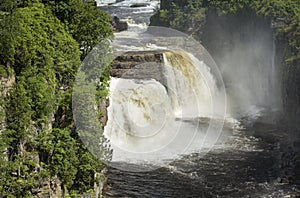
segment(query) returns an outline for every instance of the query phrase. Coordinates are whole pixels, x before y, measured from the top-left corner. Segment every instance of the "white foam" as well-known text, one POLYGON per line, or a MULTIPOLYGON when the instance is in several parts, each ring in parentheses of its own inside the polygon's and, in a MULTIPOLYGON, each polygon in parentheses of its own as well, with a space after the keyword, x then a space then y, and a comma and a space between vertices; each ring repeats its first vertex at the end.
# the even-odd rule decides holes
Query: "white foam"
POLYGON ((147 9, 148 10, 144 10, 134 11, 131 13, 136 14, 149 13, 153 13, 154 12, 151 8, 151 10, 147 9))
POLYGON ((115 0, 96 0, 97 6, 104 6, 115 3, 117 1, 115 0))
POLYGON ((113 4, 113 6, 116 6, 129 7, 135 4, 147 4, 151 5, 152 4, 156 4, 159 2, 155 1, 152 2, 149 0, 125 0, 123 1, 122 1, 118 3, 113 4), (149 3, 151 2, 151 4, 149 3))
POLYGON ((105 136, 110 140, 113 150, 113 161, 142 162, 146 161, 158 163, 168 159, 174 159, 181 155, 207 148, 214 144, 220 131, 215 131, 210 129, 210 125, 218 123, 222 125, 223 119, 213 121, 210 119, 213 115, 211 98, 217 91, 215 83, 210 71, 204 63, 198 60, 190 54, 181 51, 179 52, 166 52, 163 59, 166 63, 164 67, 166 77, 168 80, 168 84, 164 86, 159 82, 155 80, 143 80, 121 79, 112 78, 110 89, 110 105, 108 109, 108 120, 105 130, 105 136), (201 123, 198 119, 199 115, 210 116, 201 123), (176 64, 181 64, 181 68, 176 64))

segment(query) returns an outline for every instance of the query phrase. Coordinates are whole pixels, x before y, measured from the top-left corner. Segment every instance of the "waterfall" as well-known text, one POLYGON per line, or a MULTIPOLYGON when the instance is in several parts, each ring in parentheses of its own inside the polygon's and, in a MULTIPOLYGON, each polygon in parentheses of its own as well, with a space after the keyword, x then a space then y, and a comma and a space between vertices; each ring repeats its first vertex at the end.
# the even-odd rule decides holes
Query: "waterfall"
POLYGON ((167 79, 167 85, 169 92, 170 98, 172 102, 173 109, 177 112, 181 112, 183 117, 194 117, 207 116, 211 115, 212 98, 215 94, 216 88, 214 79, 207 66, 201 61, 200 61, 190 54, 182 51, 177 52, 168 52, 164 53, 164 61, 166 66, 166 70, 165 74, 167 79), (184 80, 177 80, 182 79, 184 80))
POLYGON ((220 69, 224 80, 229 101, 229 105, 232 116, 239 119, 242 118, 248 119, 249 122, 253 122, 260 117, 273 113, 279 110, 281 104, 280 85, 278 75, 279 72, 275 65, 276 48, 275 43, 275 39, 268 33, 262 32, 259 37, 249 38, 245 41, 236 40, 230 51, 226 51, 225 55, 220 60, 220 69))
POLYGON ((166 84, 153 80, 140 80, 132 79, 112 78, 110 88, 110 105, 108 108, 108 121, 104 131, 105 136, 110 140, 113 150, 113 160, 124 161, 133 161, 141 159, 148 160, 168 159, 178 157, 178 155, 197 150, 201 150, 203 143, 210 136, 215 134, 207 134, 210 119, 214 116, 213 98, 217 96, 218 89, 209 68, 204 62, 199 60, 192 55, 183 51, 178 51, 172 52, 163 52, 164 63, 163 72, 166 84))
POLYGON ((115 1, 117 0, 96 0, 97 6, 107 5, 113 3, 117 2, 115 1))
POLYGON ((281 83, 280 85, 281 78, 279 77, 280 69, 279 70, 277 66, 276 68, 276 57, 277 53, 276 48, 276 35, 277 34, 273 33, 272 42, 272 47, 271 66, 271 73, 270 78, 271 86, 271 90, 274 91, 274 100, 272 105, 275 112, 276 111, 281 111, 282 106, 281 97, 281 83))

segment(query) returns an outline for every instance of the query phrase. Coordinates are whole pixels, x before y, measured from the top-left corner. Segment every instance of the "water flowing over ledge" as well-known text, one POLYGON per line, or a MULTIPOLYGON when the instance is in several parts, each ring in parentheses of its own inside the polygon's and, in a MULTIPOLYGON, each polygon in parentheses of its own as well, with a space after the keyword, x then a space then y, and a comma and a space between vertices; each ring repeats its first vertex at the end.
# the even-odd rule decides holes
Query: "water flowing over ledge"
MULTIPOLYGON (((282 187, 280 182, 288 180, 281 179, 281 175, 290 175, 290 168, 283 164, 291 160, 293 156, 281 155, 291 140, 287 137, 283 137, 279 128, 263 123, 262 117, 273 117, 277 113, 281 98, 278 89, 278 72, 276 53, 277 47, 272 32, 258 31, 256 39, 252 36, 244 37, 237 32, 232 35, 236 38, 244 38, 246 43, 235 43, 233 50, 222 51, 226 56, 218 60, 218 68, 213 67, 209 56, 203 56, 205 49, 201 48, 194 49, 193 42, 189 43, 184 39, 162 29, 157 32, 147 29, 148 19, 141 17, 136 17, 136 12, 147 13, 142 10, 135 10, 131 16, 127 2, 114 4, 111 13, 117 13, 116 10, 122 10, 119 16, 130 25, 128 31, 116 33, 115 45, 118 50, 119 57, 134 58, 128 63, 118 63, 120 68, 113 68, 112 75, 110 99, 117 101, 109 107, 112 119, 105 130, 105 135, 115 143, 115 156, 109 172, 112 187, 106 195, 111 196, 119 196, 123 195, 132 196, 174 197, 178 196, 195 197, 240 197, 252 195, 258 197, 283 197, 296 189, 288 187, 282 187), (134 61, 140 57, 139 52, 144 55, 148 53, 159 53, 158 58, 149 62, 145 61, 134 61), (222 125, 221 134, 216 133, 217 129, 209 126, 211 122, 222 125), (226 86, 227 101, 222 99, 219 105, 218 98, 224 98, 226 86), (168 143, 164 148, 160 146, 174 140, 174 145, 168 143), (184 149, 179 148, 184 144, 189 145, 184 149), (186 141, 194 135, 192 142, 186 141), (157 152, 152 148, 159 148, 161 152, 157 152), (197 108, 201 109, 202 114, 198 114, 197 108), (217 112, 227 107, 221 114, 217 112), (149 127, 152 123, 154 131, 149 127), (148 172, 144 173, 145 170, 153 170, 148 172), (248 40, 252 45, 247 45, 248 40), (190 88, 196 87, 197 91, 190 88), (162 134, 156 133, 163 130, 162 134), (225 87, 221 87, 224 81, 225 87), (211 110, 210 106, 216 107, 211 110), (176 160, 165 160, 172 158, 176 160), (200 74, 194 71, 199 70, 200 74), (149 151, 145 156, 145 151, 149 151), (154 35, 158 38, 153 39, 154 35)), ((222 43, 214 43, 214 30, 205 32, 211 36, 211 42, 217 46, 227 44, 226 37, 220 36, 222 43)), ((232 30, 237 27, 228 27, 232 30)))
MULTIPOLYGON (((201 149, 204 143, 210 136, 216 136, 213 134, 207 134, 210 121, 218 116, 212 102, 212 98, 217 98, 218 90, 215 80, 210 72, 210 70, 204 62, 199 60, 191 54, 181 51, 168 51, 160 53, 163 55, 163 61, 158 63, 159 73, 163 74, 161 78, 151 79, 152 74, 152 70, 146 67, 155 68, 147 63, 144 67, 131 68, 119 78, 112 78, 110 89, 110 105, 108 109, 108 120, 105 130, 105 135, 111 142, 114 151, 113 160, 118 161, 146 161, 148 160, 156 162, 160 159, 172 159, 177 157, 182 154, 201 149), (202 127, 197 123, 196 118, 208 118, 202 127), (131 73, 138 74, 144 75, 134 75, 131 73)), ((130 52, 131 62, 134 56, 130 52)), ((116 64, 113 70, 113 74, 115 67, 121 64, 116 64)), ((148 51, 148 55, 153 53, 148 51)))

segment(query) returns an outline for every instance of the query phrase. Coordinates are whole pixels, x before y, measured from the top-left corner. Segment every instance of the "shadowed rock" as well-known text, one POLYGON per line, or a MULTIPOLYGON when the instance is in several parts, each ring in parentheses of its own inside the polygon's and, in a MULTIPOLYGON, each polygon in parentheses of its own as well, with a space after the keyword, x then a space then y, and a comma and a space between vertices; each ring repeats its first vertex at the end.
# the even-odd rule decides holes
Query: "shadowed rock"
POLYGON ((145 79, 143 80, 155 79, 163 84, 164 82, 162 66, 163 66, 163 51, 130 51, 132 52, 127 52, 115 58, 113 62, 111 73, 109 74, 113 77, 131 79, 145 79))
POLYGON ((151 5, 148 3, 136 3, 129 6, 132 8, 145 7, 151 5))
POLYGON ((127 30, 128 29, 128 25, 127 22, 123 21, 122 21, 116 16, 115 15, 112 19, 111 24, 114 32, 118 32, 127 30))

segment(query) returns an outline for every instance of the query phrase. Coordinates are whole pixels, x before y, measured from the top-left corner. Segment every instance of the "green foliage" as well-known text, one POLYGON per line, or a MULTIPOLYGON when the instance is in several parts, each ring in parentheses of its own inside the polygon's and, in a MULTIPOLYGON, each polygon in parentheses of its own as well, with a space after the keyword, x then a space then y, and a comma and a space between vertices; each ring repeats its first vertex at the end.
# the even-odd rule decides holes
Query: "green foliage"
POLYGON ((76 152, 76 143, 75 139, 71 137, 70 129, 53 129, 52 133, 53 139, 51 142, 53 145, 52 157, 50 165, 50 169, 51 169, 53 175, 57 175, 61 178, 63 183, 69 188, 73 185, 74 180, 76 176, 77 170, 76 166, 78 165, 78 157, 79 157, 76 152))
POLYGON ((101 126, 95 108, 97 105, 97 101, 95 97, 97 92, 99 93, 96 88, 94 81, 90 82, 88 77, 86 77, 85 73, 80 71, 76 80, 73 95, 74 99, 73 104, 74 119, 76 120, 76 128, 79 134, 81 139, 88 148, 93 155, 98 157, 98 159, 102 159, 111 160, 111 154, 110 147, 106 145, 107 141, 101 133, 101 126))
POLYGON ((299 6, 299 10, 298 12, 293 19, 288 27, 284 29, 289 38, 289 45, 293 47, 292 56, 288 58, 287 62, 297 61, 295 60, 300 61, 300 4, 299 6))
POLYGON ((99 43, 105 38, 112 36, 112 30, 110 26, 110 17, 103 11, 97 8, 94 4, 90 3, 85 3, 81 0, 42 0, 45 4, 50 6, 53 12, 61 21, 65 23, 74 39, 80 44, 80 48, 82 52, 81 59, 83 60, 88 53, 99 43))
MULTIPOLYGON (((4 129, 5 121, 5 115, 4 104, 4 100, 1 96, 0 98, 0 129, 1 131, 3 127, 4 129)), ((0 88, 0 92, 2 91, 0 88)))
POLYGON ((0 65, 0 78, 3 77, 8 77, 12 75, 13 71, 9 68, 3 65, 0 65))
POLYGON ((162 8, 164 9, 159 10, 157 15, 152 17, 151 22, 154 25, 162 25, 171 27, 178 30, 192 34, 203 25, 201 21, 205 18, 205 10, 204 6, 203 6, 206 1, 200 0, 186 0, 182 1, 174 0, 164 0, 166 1, 162 1, 162 8), (194 27, 193 25, 195 21, 199 21, 198 27, 194 27), (154 19, 157 18, 158 16, 158 24, 154 24, 157 23, 154 19))
POLYGON ((99 43, 105 38, 112 36, 112 31, 110 25, 110 19, 108 15, 104 12, 100 10, 96 7, 89 4, 84 4, 82 9, 77 12, 71 20, 69 26, 71 33, 76 41, 81 44, 79 45, 82 49, 82 59, 99 43))
MULTIPOLYGON (((74 127, 71 103, 72 99, 72 90, 75 76, 80 65, 80 59, 84 59, 87 54, 102 40, 112 35, 109 23, 109 17, 90 3, 84 3, 80 0, 28 0, 20 1, 2 0, 0 4, 0 77, 16 74, 16 82, 10 90, 8 96, 0 101, 0 114, 1 124, 5 117, 6 123, 6 129, 0 128, 0 176, 5 179, 0 179, 0 196, 9 197, 31 197, 35 195, 33 189, 39 187, 41 179, 58 176, 62 182, 62 186, 73 192, 82 193, 93 189, 94 175, 103 168, 102 163, 93 156, 82 144, 74 127)), ((97 91, 99 97, 104 98, 108 93, 107 89, 109 77, 109 68, 100 76, 95 76, 99 85, 97 91)), ((96 103, 95 95, 92 100, 96 103)))
POLYGON ((215 0, 207 0, 207 2, 210 8, 216 9, 219 13, 220 14, 233 14, 237 12, 237 11, 245 8, 249 8, 249 7, 252 1, 253 2, 255 1, 247 0, 229 0, 225 1, 215 0))
POLYGON ((0 190, 1 195, 5 197, 31 197, 33 196, 32 189, 37 187, 38 186, 38 182, 39 177, 38 173, 34 171, 32 167, 36 165, 30 160, 32 160, 29 156, 29 155, 24 157, 16 156, 16 157, 14 161, 15 162, 7 161, 0 165, 3 167, 4 172, 2 172, 3 179, 1 182, 2 184, 0 190))
POLYGON ((27 1, 24 0, 23 2, 12 0, 2 0, 0 3, 0 8, 1 12, 5 13, 5 15, 6 15, 13 12, 16 8, 21 6, 25 4, 26 3, 27 5, 27 1))
POLYGON ((76 178, 74 181, 73 189, 80 189, 83 191, 81 192, 86 192, 90 190, 95 180, 94 176, 96 172, 100 172, 103 168, 104 166, 101 161, 100 161, 93 156, 84 146, 81 146, 78 150, 77 156, 80 156, 78 160, 79 160, 76 178))
POLYGON ((247 10, 254 10, 256 14, 268 17, 271 19, 279 19, 284 21, 284 25, 278 30, 285 33, 289 41, 289 44, 292 49, 292 53, 290 57, 287 57, 287 61, 291 62, 300 59, 300 1, 292 0, 225 0, 186 0, 182 1, 174 0, 162 0, 161 5, 161 9, 152 19, 152 24, 157 25, 159 24, 171 27, 188 33, 193 35, 198 30, 190 32, 189 29, 196 29, 198 28, 192 25, 198 22, 198 26, 202 26, 203 20, 200 19, 205 19, 205 10, 215 10, 220 15, 234 14, 240 11, 247 10))
POLYGON ((12 64, 17 75, 20 75, 24 68, 29 69, 36 67, 49 71, 54 69, 60 83, 66 83, 62 81, 72 80, 80 63, 78 56, 79 54, 77 43, 72 38, 64 29, 64 27, 56 18, 51 15, 51 11, 47 9, 41 4, 37 3, 30 7, 16 9, 14 13, 11 16, 4 19, 1 24, 5 27, 9 26, 12 31, 4 31, 0 46, 4 46, 4 50, 0 52, 1 61, 12 64))
POLYGON ((300 10, 300 3, 299 1, 291 0, 279 0, 275 1, 267 0, 261 1, 255 0, 257 1, 253 1, 250 5, 250 7, 257 11, 257 13, 265 16, 276 17, 282 17, 286 19, 287 20, 292 20, 294 16, 298 14, 300 10))
POLYGON ((25 87, 26 85, 25 78, 21 77, 20 77, 18 83, 14 85, 14 86, 10 91, 10 93, 8 99, 9 103, 6 103, 6 113, 7 127, 8 129, 13 131, 13 133, 11 133, 11 138, 13 138, 17 140, 24 138, 29 131, 31 129, 29 129, 32 123, 31 118, 34 112, 32 110, 30 105, 32 101, 30 97, 28 97, 27 92, 25 87), (20 102, 20 99, 22 99, 22 102, 20 102))

